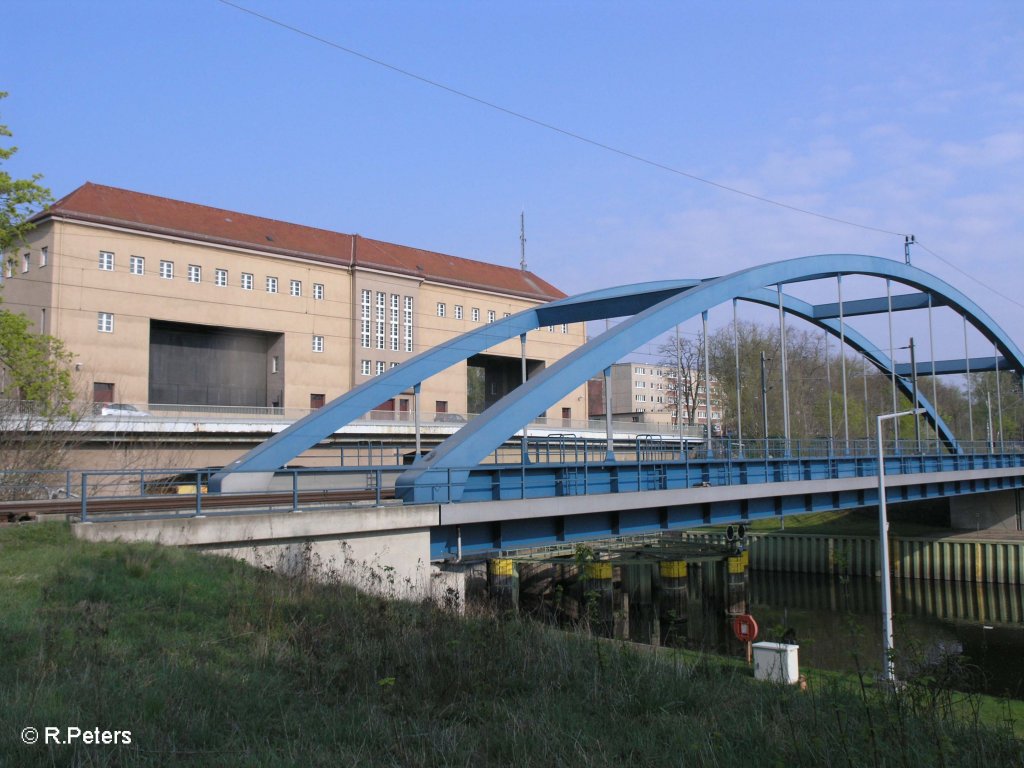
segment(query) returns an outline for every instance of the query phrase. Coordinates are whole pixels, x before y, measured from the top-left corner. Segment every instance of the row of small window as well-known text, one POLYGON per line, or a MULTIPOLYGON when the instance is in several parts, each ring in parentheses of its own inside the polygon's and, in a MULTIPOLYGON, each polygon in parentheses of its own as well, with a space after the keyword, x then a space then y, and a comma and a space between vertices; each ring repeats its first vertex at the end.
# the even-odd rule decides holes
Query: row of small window
POLYGON ((665 402, 664 397, 660 396, 651 395, 648 401, 648 396, 643 394, 636 394, 633 399, 637 402, 653 402, 661 403, 665 402))
MULTIPOLYGON (((664 390, 665 386, 663 382, 650 382, 650 389, 664 390)), ((635 383, 635 389, 644 389, 648 388, 648 382, 641 380, 637 380, 635 383)))
POLYGON ((372 371, 374 375, 382 375, 387 369, 396 367, 398 363, 394 362, 362 360, 360 366, 360 371, 362 376, 370 376, 372 371))
MULTIPOLYGON (((439 301, 436 306, 437 317, 447 317, 447 304, 439 301)), ((453 305, 454 313, 454 319, 459 320, 464 319, 464 307, 461 305, 453 305)), ((474 307, 471 310, 471 318, 472 322, 480 322, 481 318, 481 309, 474 307)), ((493 323, 496 319, 496 312, 493 310, 488 310, 487 315, 487 323, 493 323)), ((504 317, 509 317, 510 313, 504 313, 504 317)))
MULTIPOLYGON (((464 320, 464 309, 463 305, 453 305, 453 315, 456 320, 464 320)), ((438 302, 436 306, 437 316, 443 318, 447 316, 447 304, 443 302, 438 302)), ((480 308, 472 307, 470 318, 472 322, 480 322, 481 316, 480 308)), ((493 310, 487 310, 487 323, 492 323, 496 321, 496 312, 493 310)), ((568 333, 568 324, 561 324, 561 333, 568 333)), ((549 332, 554 332, 556 326, 548 326, 549 332)), ((510 317, 510 313, 504 312, 502 317, 506 318, 510 317)))
MULTIPOLYGON (((145 258, 140 256, 130 256, 129 265, 130 274, 141 276, 145 274, 145 258)), ((114 256, 113 252, 99 251, 99 270, 114 271, 114 256)), ((174 262, 169 260, 159 260, 159 277, 166 279, 174 279, 174 262)), ((195 283, 202 283, 202 266, 190 264, 187 269, 188 282, 195 283)), ((217 268, 214 274, 214 284, 218 287, 227 287, 229 282, 229 274, 227 269, 217 268)), ((243 290, 254 290, 254 274, 242 272, 240 285, 243 290)), ((267 275, 265 284, 267 293, 279 293, 279 281, 277 277, 267 275)), ((297 297, 302 297, 302 280, 289 280, 289 295, 297 297)), ((313 283, 313 299, 324 300, 324 285, 320 283, 313 283)))
MULTIPOLYGON (((4 275, 7 279, 13 277, 16 260, 12 255, 5 263, 4 275)), ((31 264, 31 254, 28 251, 21 256, 21 272, 25 273, 29 272, 31 264)), ((40 249, 38 263, 39 268, 47 266, 48 260, 48 247, 45 246, 40 249)))

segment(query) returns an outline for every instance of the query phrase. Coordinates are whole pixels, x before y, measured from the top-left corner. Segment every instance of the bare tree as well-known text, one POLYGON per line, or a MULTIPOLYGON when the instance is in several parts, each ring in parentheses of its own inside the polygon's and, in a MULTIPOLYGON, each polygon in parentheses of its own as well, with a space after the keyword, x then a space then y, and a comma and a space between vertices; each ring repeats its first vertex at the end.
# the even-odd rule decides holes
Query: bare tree
POLYGON ((660 364, 665 370, 667 400, 674 410, 674 419, 676 424, 695 425, 698 406, 704 402, 706 387, 704 367, 704 344, 703 335, 695 338, 682 336, 677 333, 658 348, 660 364))

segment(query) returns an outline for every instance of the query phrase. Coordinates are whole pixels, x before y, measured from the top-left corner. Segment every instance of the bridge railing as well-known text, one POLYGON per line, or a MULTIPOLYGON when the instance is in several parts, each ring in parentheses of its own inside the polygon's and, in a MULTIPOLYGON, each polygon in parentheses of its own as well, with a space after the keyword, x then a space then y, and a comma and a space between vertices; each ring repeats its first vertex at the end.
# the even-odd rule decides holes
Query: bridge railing
POLYGON ((105 510, 104 519, 113 514, 117 520, 141 514, 178 517, 251 512, 290 511, 317 506, 362 503, 380 504, 393 495, 394 480, 403 469, 398 466, 349 468, 286 468, 275 471, 269 489, 227 494, 210 494, 207 487, 210 477, 219 470, 212 468, 184 471, 177 469, 83 470, 77 478, 78 486, 74 493, 76 509, 82 522, 97 522, 96 510, 105 510))
MULTIPOLYGON (((614 461, 591 459, 523 465, 513 464, 427 470, 412 487, 403 489, 402 497, 408 501, 486 501, 681 489, 703 486, 722 486, 870 477, 878 475, 877 443, 873 441, 851 441, 846 453, 838 454, 829 440, 774 441, 744 443, 723 439, 690 447, 681 454, 659 445, 657 452, 638 438, 636 452, 625 460, 621 455, 614 461)), ((1024 466, 1024 443, 1004 443, 1005 453, 991 453, 987 442, 966 443, 961 454, 926 452, 912 441, 887 441, 883 444, 886 474, 902 475, 1024 466)))
MULTIPOLYGON (((523 466, 517 460, 434 473, 438 498, 458 498, 451 478, 469 473, 480 477, 490 498, 524 498, 541 495, 542 483, 550 482, 549 496, 651 490, 700 485, 725 485, 877 475, 876 442, 852 440, 847 453, 839 454, 833 440, 779 441, 735 441, 724 438, 691 447, 680 454, 677 446, 647 437, 638 438, 630 456, 607 462, 605 443, 568 434, 553 434, 533 444, 530 464, 523 466), (541 481, 544 472, 554 479, 541 481)), ((0 488, 5 499, 74 500, 83 519, 90 519, 90 504, 95 502, 177 496, 183 501, 181 514, 203 514, 207 500, 206 482, 217 469, 144 468, 125 470, 0 470, 0 488)), ((352 492, 354 500, 378 502, 391 496, 396 479, 415 457, 405 455, 406 463, 391 460, 379 446, 365 445, 361 465, 344 467, 292 467, 275 471, 270 490, 282 496, 276 504, 298 509, 300 493, 304 504, 316 503, 309 495, 352 492)), ((992 446, 986 441, 962 442, 962 454, 923 452, 914 441, 889 441, 884 444, 887 473, 898 474, 1019 466, 1024 462, 1024 442, 1014 441, 992 446)), ((244 504, 244 495, 231 495, 244 504)))

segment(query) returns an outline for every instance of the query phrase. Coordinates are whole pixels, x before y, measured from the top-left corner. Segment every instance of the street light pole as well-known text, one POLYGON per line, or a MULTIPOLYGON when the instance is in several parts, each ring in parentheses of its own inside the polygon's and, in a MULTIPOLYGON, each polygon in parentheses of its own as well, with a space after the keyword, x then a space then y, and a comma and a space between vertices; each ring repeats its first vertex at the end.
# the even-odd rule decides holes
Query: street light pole
MULTIPOLYGON (((919 402, 918 395, 918 381, 916 363, 915 345, 914 338, 910 337, 909 342, 910 360, 912 380, 913 398, 913 404, 916 408, 919 402)), ((919 415, 914 415, 915 429, 915 453, 921 453, 921 445, 920 422, 919 415)))
POLYGON ((762 407, 763 435, 765 442, 765 456, 767 459, 768 451, 768 421, 766 395, 767 395, 766 372, 766 357, 764 351, 761 351, 760 356, 761 390, 762 407))
POLYGON ((882 425, 884 420, 893 420, 906 415, 916 416, 925 411, 921 407, 905 411, 878 415, 876 435, 877 439, 879 521, 881 587, 883 635, 883 667, 885 680, 891 684, 895 683, 895 671, 893 655, 894 643, 892 620, 891 593, 891 583, 888 540, 888 524, 886 498, 882 425))

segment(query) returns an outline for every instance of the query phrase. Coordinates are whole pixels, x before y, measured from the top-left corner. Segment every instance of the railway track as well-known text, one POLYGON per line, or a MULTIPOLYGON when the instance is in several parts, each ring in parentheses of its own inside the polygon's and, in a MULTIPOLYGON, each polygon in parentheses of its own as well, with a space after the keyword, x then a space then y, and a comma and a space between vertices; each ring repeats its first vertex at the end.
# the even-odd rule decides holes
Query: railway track
MULTIPOLYGON (((196 495, 157 494, 143 496, 88 499, 87 511, 89 518, 111 515, 166 513, 196 511, 196 495)), ((0 522, 13 522, 81 516, 82 504, 80 499, 61 499, 0 502, 0 522)), ((282 507, 291 507, 295 498, 291 492, 222 495, 202 494, 201 509, 222 511, 282 507)), ((327 490, 303 491, 298 494, 298 504, 338 504, 377 500, 377 491, 372 490, 327 490)), ((394 489, 381 489, 379 498, 386 501, 394 498, 394 489)))

